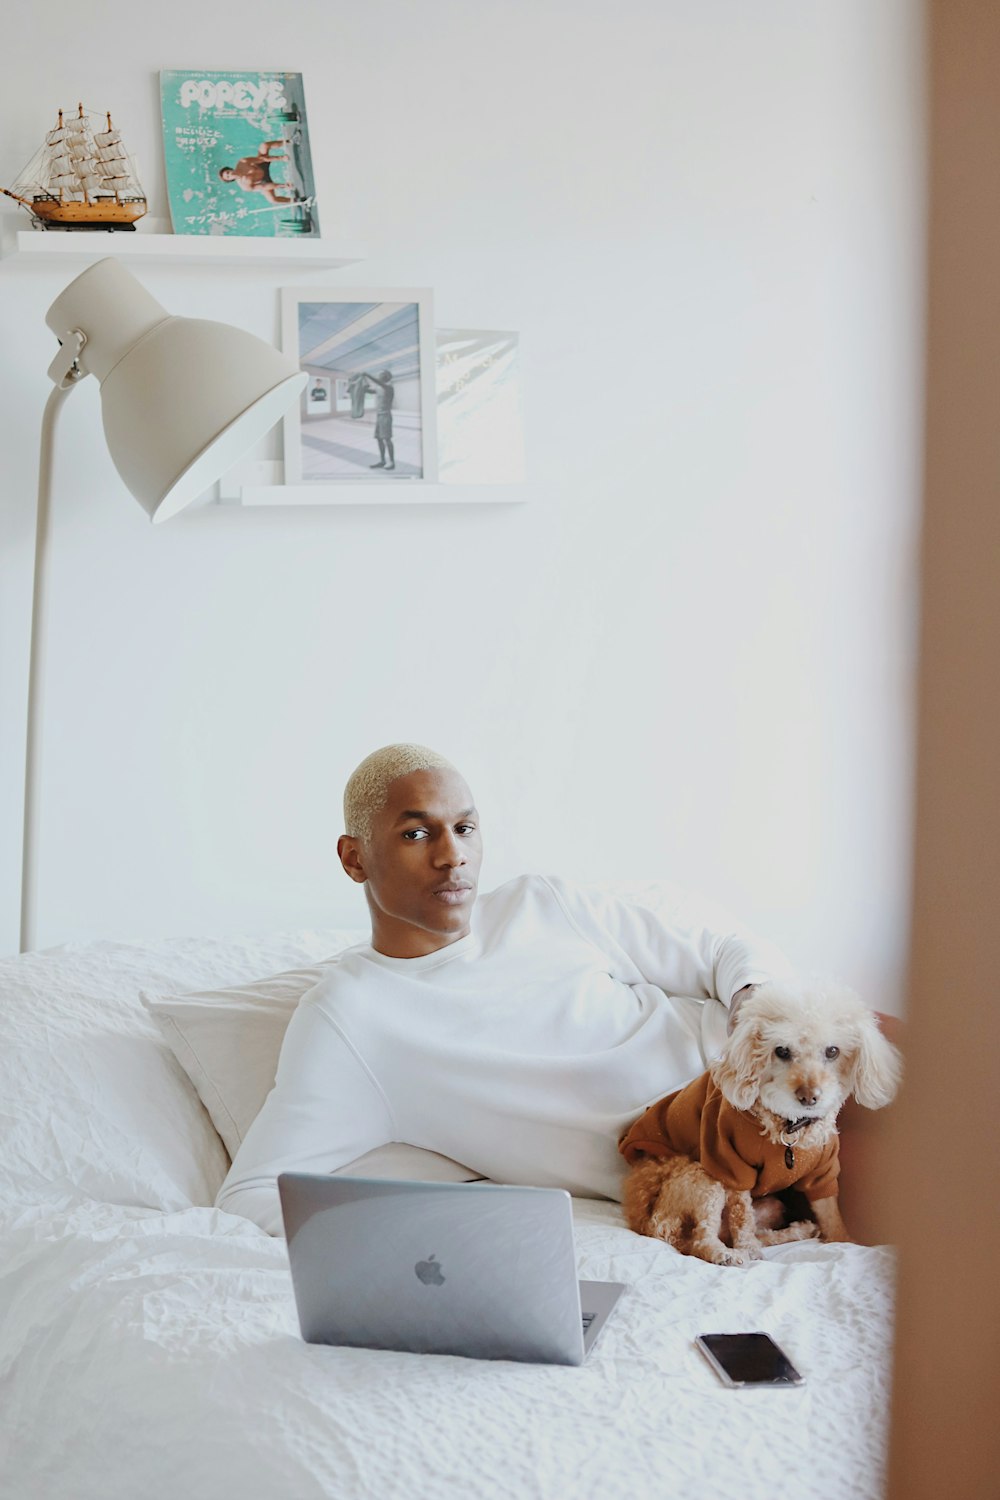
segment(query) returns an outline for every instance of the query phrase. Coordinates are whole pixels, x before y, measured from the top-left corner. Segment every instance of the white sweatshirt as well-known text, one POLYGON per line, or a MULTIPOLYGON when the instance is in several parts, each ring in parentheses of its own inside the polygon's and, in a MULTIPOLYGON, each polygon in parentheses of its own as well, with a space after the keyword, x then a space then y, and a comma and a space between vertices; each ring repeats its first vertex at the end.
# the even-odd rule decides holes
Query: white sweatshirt
POLYGON ((742 931, 725 934, 666 926, 652 912, 609 895, 595 895, 553 878, 522 876, 477 899, 470 934, 427 956, 404 959, 379 954, 368 942, 346 950, 330 963, 328 973, 299 1001, 284 1038, 274 1086, 236 1155, 215 1205, 254 1220, 272 1235, 283 1233, 276 1179, 281 1171, 332 1172, 381 1144, 404 1142, 443 1154, 498 1182, 562 1187, 579 1196, 619 1198, 624 1163, 616 1147, 621 1133, 650 1103, 694 1078, 722 1045, 729 999, 742 987, 788 970, 782 955, 742 931))

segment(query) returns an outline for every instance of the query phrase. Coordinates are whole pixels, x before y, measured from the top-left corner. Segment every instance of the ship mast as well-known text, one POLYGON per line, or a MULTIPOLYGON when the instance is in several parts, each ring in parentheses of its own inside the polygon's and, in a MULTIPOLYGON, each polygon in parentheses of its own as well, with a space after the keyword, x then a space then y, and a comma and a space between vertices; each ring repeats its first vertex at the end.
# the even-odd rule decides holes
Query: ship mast
POLYGON ((110 112, 106 112, 108 130, 96 134, 94 139, 98 152, 98 165, 103 187, 114 194, 116 203, 122 203, 122 195, 138 186, 133 180, 132 167, 119 131, 114 128, 110 112))
MULTIPOLYGON (((112 120, 110 112, 106 112, 107 128, 107 133, 110 138, 113 132, 112 120)), ((115 202, 120 204, 121 200, 117 185, 114 189, 115 202)), ((104 153, 102 152, 102 158, 104 153)))
MULTIPOLYGON (((86 174, 89 163, 85 160, 83 168, 80 172, 80 184, 83 194, 85 204, 89 206, 91 202, 86 180, 86 174)), ((80 124, 80 132, 84 133, 86 124, 82 102, 78 102, 78 117, 80 124)), ((86 145, 86 135, 84 135, 84 141, 86 145)))

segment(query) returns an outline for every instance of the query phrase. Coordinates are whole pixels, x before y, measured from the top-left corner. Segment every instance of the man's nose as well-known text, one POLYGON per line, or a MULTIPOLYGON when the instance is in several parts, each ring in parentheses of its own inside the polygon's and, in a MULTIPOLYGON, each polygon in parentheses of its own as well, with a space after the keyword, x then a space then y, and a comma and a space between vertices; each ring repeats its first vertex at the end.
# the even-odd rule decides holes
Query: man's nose
POLYGON ((461 842, 454 832, 444 834, 435 853, 435 862, 441 865, 454 866, 466 863, 466 852, 461 842))

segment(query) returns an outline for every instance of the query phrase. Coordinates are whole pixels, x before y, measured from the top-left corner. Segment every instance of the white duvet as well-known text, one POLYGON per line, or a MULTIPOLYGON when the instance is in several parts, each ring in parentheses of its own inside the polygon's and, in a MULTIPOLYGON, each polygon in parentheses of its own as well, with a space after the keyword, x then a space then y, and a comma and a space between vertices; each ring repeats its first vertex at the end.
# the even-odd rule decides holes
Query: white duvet
POLYGON ((140 988, 170 990, 239 982, 325 957, 357 935, 328 931, 275 939, 78 945, 0 963, 0 1479, 10 1500, 170 1500, 471 1497, 732 1500, 864 1500, 881 1495, 887 1425, 892 1258, 888 1249, 804 1244, 775 1248, 749 1269, 711 1267, 625 1230, 616 1204, 578 1200, 575 1211, 580 1276, 623 1281, 630 1287, 584 1367, 575 1369, 309 1346, 299 1336, 285 1248, 248 1221, 209 1208, 229 1161, 197 1096, 137 1000, 140 988), (799 1390, 730 1391, 720 1386, 691 1343, 697 1332, 755 1329, 770 1331, 807 1377, 799 1390))

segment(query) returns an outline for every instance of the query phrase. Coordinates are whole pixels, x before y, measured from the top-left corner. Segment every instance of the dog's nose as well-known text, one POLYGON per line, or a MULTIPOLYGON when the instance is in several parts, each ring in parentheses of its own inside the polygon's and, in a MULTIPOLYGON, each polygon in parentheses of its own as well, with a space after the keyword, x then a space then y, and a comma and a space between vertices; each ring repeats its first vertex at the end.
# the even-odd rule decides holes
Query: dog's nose
POLYGON ((819 1096, 816 1091, 807 1087, 802 1087, 796 1091, 796 1098, 803 1106, 810 1107, 816 1104, 819 1096))

